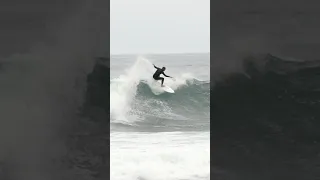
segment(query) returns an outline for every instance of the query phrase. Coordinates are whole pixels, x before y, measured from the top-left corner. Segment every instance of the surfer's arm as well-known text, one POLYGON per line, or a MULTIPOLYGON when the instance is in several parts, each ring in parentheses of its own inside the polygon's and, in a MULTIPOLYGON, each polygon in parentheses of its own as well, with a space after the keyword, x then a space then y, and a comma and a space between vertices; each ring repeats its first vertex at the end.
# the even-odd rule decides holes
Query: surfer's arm
POLYGON ((166 77, 172 77, 167 75, 166 75, 163 71, 162 74, 166 77))
POLYGON ((153 66, 157 69, 161 69, 157 67, 156 67, 153 63, 153 66))

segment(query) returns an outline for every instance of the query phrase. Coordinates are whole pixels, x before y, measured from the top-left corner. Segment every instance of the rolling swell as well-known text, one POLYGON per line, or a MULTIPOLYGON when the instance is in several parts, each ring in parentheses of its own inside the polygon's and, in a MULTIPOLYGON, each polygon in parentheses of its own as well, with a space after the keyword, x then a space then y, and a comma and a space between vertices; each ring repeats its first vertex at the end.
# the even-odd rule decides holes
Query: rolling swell
POLYGON ((187 80, 185 85, 180 86, 179 88, 175 90, 175 94, 166 93, 158 94, 160 95, 155 95, 150 88, 147 83, 141 81, 138 86, 138 92, 137 96, 139 97, 149 98, 160 99, 171 102, 181 104, 189 102, 194 102, 193 105, 198 104, 203 104, 205 108, 209 106, 210 86, 210 82, 195 80, 197 79, 193 79, 191 80, 187 80))
MULTIPOLYGON (((287 136, 294 137, 298 137, 302 141, 309 141, 313 142, 320 139, 320 134, 314 132, 313 128, 319 128, 320 124, 318 120, 320 114, 319 110, 320 106, 320 66, 315 66, 319 61, 305 62, 296 62, 283 60, 271 55, 266 56, 267 61, 264 69, 255 68, 253 64, 245 64, 246 74, 233 74, 223 81, 216 84, 212 91, 213 101, 213 116, 221 114, 220 108, 226 109, 233 112, 239 112, 249 119, 255 119, 246 125, 248 126, 252 123, 257 124, 262 119, 268 119, 269 123, 273 122, 282 128, 282 132, 288 132, 287 136), (304 136, 311 136, 307 139, 302 138, 304 136), (294 131, 299 131, 299 133, 294 133, 294 131)), ((228 124, 228 127, 237 127, 237 124, 244 124, 236 119, 232 124, 228 124)))
POLYGON ((236 73, 230 74, 222 80, 215 83, 211 93, 211 119, 213 120, 211 130, 213 137, 212 143, 221 147, 216 149, 214 160, 217 164, 226 165, 225 169, 236 169, 236 173, 251 172, 254 170, 256 174, 268 174, 267 179, 271 179, 277 176, 279 169, 289 169, 293 172, 296 171, 294 177, 306 177, 306 172, 311 178, 319 175, 319 170, 315 164, 318 160, 319 156, 317 149, 320 149, 320 90, 320 70, 319 61, 296 61, 288 60, 269 54, 261 56, 255 56, 245 59, 244 68, 244 73, 236 73), (248 163, 248 165, 239 170, 240 164, 244 162, 248 163), (266 164, 273 167, 266 170, 266 164), (228 157, 223 155, 228 151, 228 157))
POLYGON ((132 108, 130 114, 134 116, 135 120, 131 123, 127 123, 114 121, 111 124, 119 130, 120 127, 126 130, 133 128, 133 130, 146 131, 164 131, 187 130, 201 130, 208 129, 208 126, 204 126, 209 122, 209 113, 210 99, 209 101, 210 93, 210 82, 200 81, 194 79, 186 80, 186 84, 180 86, 176 89, 174 94, 162 93, 157 95, 153 93, 149 84, 141 80, 137 87, 137 92, 131 108, 132 108))

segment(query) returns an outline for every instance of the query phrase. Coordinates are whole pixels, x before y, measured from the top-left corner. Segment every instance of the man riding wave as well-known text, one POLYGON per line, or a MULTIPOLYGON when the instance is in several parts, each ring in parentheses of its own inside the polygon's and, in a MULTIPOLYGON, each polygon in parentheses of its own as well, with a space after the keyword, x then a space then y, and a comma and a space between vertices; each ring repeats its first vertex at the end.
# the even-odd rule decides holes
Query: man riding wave
POLYGON ((168 77, 172 78, 172 77, 165 74, 164 71, 167 69, 164 67, 160 68, 155 66, 153 63, 153 66, 157 69, 155 73, 153 74, 153 78, 156 80, 161 80, 162 83, 161 84, 162 87, 164 87, 163 82, 164 84, 164 78, 159 76, 162 74, 166 77, 168 77))

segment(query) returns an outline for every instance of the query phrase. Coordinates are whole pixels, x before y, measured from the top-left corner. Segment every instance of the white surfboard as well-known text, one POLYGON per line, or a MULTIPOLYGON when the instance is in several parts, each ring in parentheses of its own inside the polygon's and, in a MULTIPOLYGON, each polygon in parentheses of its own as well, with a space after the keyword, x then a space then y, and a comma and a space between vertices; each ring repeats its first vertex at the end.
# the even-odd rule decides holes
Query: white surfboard
POLYGON ((156 81, 154 82, 158 83, 159 86, 165 91, 169 93, 175 93, 173 89, 166 85, 165 84, 162 88, 161 83, 160 81, 156 81))
POLYGON ((163 90, 169 93, 174 93, 174 90, 168 86, 164 85, 164 87, 162 87, 163 90))

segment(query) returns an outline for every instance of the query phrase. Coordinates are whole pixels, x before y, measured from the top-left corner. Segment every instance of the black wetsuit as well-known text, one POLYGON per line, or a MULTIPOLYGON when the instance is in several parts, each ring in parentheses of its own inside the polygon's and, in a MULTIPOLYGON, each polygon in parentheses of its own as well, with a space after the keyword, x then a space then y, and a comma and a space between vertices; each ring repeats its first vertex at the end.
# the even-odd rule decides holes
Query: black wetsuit
POLYGON ((171 77, 165 74, 163 69, 159 68, 154 65, 154 66, 157 70, 156 71, 153 75, 153 78, 156 80, 161 80, 162 82, 162 84, 163 86, 164 78, 159 76, 162 74, 166 77, 171 77))

